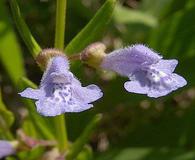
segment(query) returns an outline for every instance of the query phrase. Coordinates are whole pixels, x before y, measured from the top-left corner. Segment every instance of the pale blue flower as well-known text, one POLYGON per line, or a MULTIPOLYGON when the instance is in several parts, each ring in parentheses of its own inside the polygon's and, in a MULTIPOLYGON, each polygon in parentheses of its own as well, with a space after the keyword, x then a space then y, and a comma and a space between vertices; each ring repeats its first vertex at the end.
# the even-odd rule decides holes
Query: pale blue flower
POLYGON ((62 56, 58 56, 51 59, 43 76, 39 89, 28 88, 19 94, 24 97, 34 99, 36 100, 37 111, 41 114, 45 116, 54 116, 59 115, 66 112, 80 112, 88 109, 94 106, 90 103, 102 97, 102 93, 98 86, 94 85, 90 85, 86 87, 82 87, 80 82, 74 76, 69 70, 69 66, 67 58, 62 56))
POLYGON ((9 141, 4 140, 0 140, 0 159, 7 156, 11 155, 15 153, 15 149, 13 147, 9 142, 9 141))
POLYGON ((155 98, 166 95, 171 92, 177 89, 186 85, 187 84, 186 80, 182 77, 174 73, 173 72, 179 61, 173 59, 171 60, 163 60, 161 56, 150 49, 143 45, 138 44, 127 48, 117 50, 112 52, 105 57, 102 62, 101 67, 107 70, 111 70, 116 72, 123 76, 127 76, 130 80, 124 84, 125 89, 129 92, 137 93, 142 94, 146 94, 150 97, 155 97, 155 98))

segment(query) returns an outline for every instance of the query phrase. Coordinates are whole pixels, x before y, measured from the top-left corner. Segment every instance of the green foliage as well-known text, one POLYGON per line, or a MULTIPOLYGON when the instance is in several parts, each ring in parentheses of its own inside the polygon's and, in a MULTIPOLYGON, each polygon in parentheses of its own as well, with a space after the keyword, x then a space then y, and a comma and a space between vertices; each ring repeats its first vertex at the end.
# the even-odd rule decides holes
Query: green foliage
POLYGON ((0 125, 2 129, 5 129, 11 127, 12 123, 13 125, 14 119, 13 113, 2 107, 3 103, 1 101, 0 112, 0 125))
POLYGON ((14 85, 16 86, 18 81, 20 77, 25 75, 25 71, 22 57, 21 53, 21 49, 18 43, 18 41, 14 32, 13 27, 8 17, 10 16, 6 10, 5 3, 5 2, 6 1, 2 0, 0 2, 0 12, 1 10, 0 19, 0 60, 8 74, 14 85))
MULTIPOLYGON (((82 83, 87 84, 92 82, 99 85, 104 92, 103 100, 96 103, 94 109, 78 114, 66 114, 69 142, 67 148, 68 159, 85 160, 89 160, 93 159, 100 160, 195 160, 195 129, 194 125, 195 121, 195 108, 194 110, 195 92, 194 88, 195 82, 194 70, 195 66, 194 60, 195 56, 195 5, 194 0, 154 0, 126 1, 120 4, 114 0, 98 1, 82 0, 72 0, 68 2, 67 22, 68 24, 65 44, 68 44, 64 51, 68 54, 73 54, 79 52, 89 44, 95 41, 103 39, 109 50, 134 43, 143 43, 154 49, 163 55, 165 59, 174 58, 179 60, 177 72, 184 76, 188 81, 188 87, 183 89, 183 94, 180 90, 175 93, 160 99, 151 100, 142 95, 130 94, 123 89, 123 84, 127 79, 119 77, 110 78, 107 73, 96 73, 75 63, 75 67, 80 68, 74 74, 79 75, 82 83), (109 145, 106 152, 99 152, 99 143, 107 140, 109 145), (90 140, 92 136, 92 142, 95 155, 93 158, 92 148, 85 144, 90 140), (100 117, 95 115, 101 111, 104 115, 99 127, 100 117), (110 29, 106 28, 110 23, 110 29), (73 39, 72 37, 78 32, 78 33, 73 39), (95 10, 98 10, 94 16, 95 10), (135 5, 131 3, 135 1, 135 5)), ((43 35, 43 27, 45 34, 41 39, 50 45, 54 40, 51 36, 51 28, 56 25, 53 24, 54 15, 55 1, 41 2, 36 2, 32 0, 20 2, 21 6, 25 8, 22 12, 29 24, 32 25, 32 31, 30 31, 21 15, 19 8, 15 0, 10 0, 11 8, 15 22, 20 34, 34 58, 41 49, 31 33, 37 31, 36 35, 43 35), (46 15, 46 20, 37 24, 40 15, 46 15), (30 5, 30 11, 27 9, 30 5), (51 24, 46 27, 45 24, 51 24)), ((9 18, 5 1, 0 1, 0 59, 2 64, 16 87, 22 89, 26 87, 36 88, 37 86, 25 77, 23 61, 21 54, 21 50, 9 18), (20 77, 22 81, 19 86, 16 85, 20 77)), ((33 102, 28 100, 24 100, 24 104, 27 108, 30 114, 22 120, 22 128, 27 135, 41 139, 56 139, 61 140, 61 135, 65 133, 58 131, 65 127, 63 117, 61 123, 58 118, 54 125, 52 118, 46 118, 38 115, 33 102)), ((13 113, 6 109, 4 104, 0 98, 0 138, 13 139, 12 135, 4 135, 4 131, 9 129, 13 124, 14 118, 13 113)), ((42 148, 35 148, 31 151, 26 151, 18 154, 19 159, 39 159, 46 151, 42 148)), ((34 67, 29 75, 33 80, 38 81, 37 74, 39 71, 34 67)), ((29 54, 25 54, 27 65, 31 67, 32 63, 29 54)), ((10 103, 7 95, 5 99, 8 104, 15 106, 15 104, 10 103)), ((18 126, 13 127, 14 132, 18 126)), ((15 125, 20 125, 17 121, 15 125)), ((60 43, 63 44, 61 37, 60 43)), ((61 35, 62 31, 57 33, 61 35)))
POLYGON ((33 150, 20 152, 16 155, 18 156, 20 160, 27 160, 25 159, 31 160, 35 160, 40 159, 42 155, 43 155, 45 150, 44 149, 43 147, 39 146, 34 148, 32 149, 33 150))
POLYGON ((93 154, 92 149, 88 146, 84 146, 83 150, 80 152, 76 159, 77 160, 92 160, 93 158, 93 154))
POLYGON ((9 140, 11 138, 13 137, 9 134, 10 131, 9 130, 12 125, 14 122, 14 116, 12 112, 8 110, 2 100, 1 91, 0 89, 0 135, 4 133, 2 132, 7 132, 7 134, 5 134, 9 140))
POLYGON ((26 45, 31 53, 32 53, 33 57, 36 57, 37 55, 41 50, 40 46, 39 45, 34 38, 31 33, 29 29, 22 16, 18 5, 16 0, 9 0, 12 12, 12 14, 14 18, 16 25, 21 36, 26 44, 26 45))
POLYGON ((105 28, 108 24, 112 17, 112 13, 113 13, 116 2, 116 0, 107 0, 105 3, 98 11, 95 15, 90 21, 73 39, 67 46, 65 49, 65 53, 70 54, 71 54, 79 52, 92 42, 97 41, 101 37, 103 36, 102 32, 103 33, 105 28))
POLYGON ((167 54, 164 54, 170 57, 176 57, 181 58, 179 59, 193 57, 195 54, 195 48, 193 44, 195 39, 195 35, 194 37, 195 31, 195 22, 191 21, 195 16, 195 8, 193 7, 194 8, 189 8, 183 9, 177 12, 170 17, 163 21, 160 26, 156 29, 155 29, 152 37, 150 38, 150 42, 151 46, 163 53, 163 52, 167 54), (188 41, 185 40, 188 39, 188 41))
POLYGON ((149 27, 153 27, 152 28, 157 26, 157 19, 153 16, 152 16, 149 14, 147 14, 143 12, 131 9, 129 9, 118 4, 116 7, 113 17, 116 22, 116 23, 123 24, 135 24, 137 23, 142 24, 149 27))
POLYGON ((185 150, 177 149, 162 148, 158 149, 148 148, 126 148, 120 151, 119 152, 115 151, 112 152, 107 154, 103 157, 98 158, 97 160, 111 160, 109 159, 116 160, 166 160, 193 160, 195 157, 195 153, 193 152, 185 152, 185 150))
POLYGON ((90 137, 90 136, 94 130, 100 122, 101 118, 102 120, 102 115, 98 114, 96 115, 95 115, 91 121, 80 136, 79 137, 72 145, 69 152, 68 152, 67 156, 67 160, 71 160, 75 158, 82 150, 84 146, 88 141, 90 137))
POLYGON ((163 11, 165 9, 172 3, 172 0, 143 0, 143 1, 140 5, 140 9, 146 13, 153 15, 158 18, 160 18, 163 11))

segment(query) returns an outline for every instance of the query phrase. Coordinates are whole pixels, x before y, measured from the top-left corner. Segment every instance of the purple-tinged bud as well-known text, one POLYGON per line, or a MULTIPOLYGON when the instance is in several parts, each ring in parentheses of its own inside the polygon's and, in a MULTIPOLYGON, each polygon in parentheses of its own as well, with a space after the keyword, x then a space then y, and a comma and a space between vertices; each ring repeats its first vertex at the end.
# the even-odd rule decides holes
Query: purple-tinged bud
POLYGON ((106 50, 106 46, 103 43, 99 42, 95 42, 84 49, 81 54, 81 60, 85 63, 92 67, 97 68, 99 67, 102 61, 106 55, 105 50, 106 50))

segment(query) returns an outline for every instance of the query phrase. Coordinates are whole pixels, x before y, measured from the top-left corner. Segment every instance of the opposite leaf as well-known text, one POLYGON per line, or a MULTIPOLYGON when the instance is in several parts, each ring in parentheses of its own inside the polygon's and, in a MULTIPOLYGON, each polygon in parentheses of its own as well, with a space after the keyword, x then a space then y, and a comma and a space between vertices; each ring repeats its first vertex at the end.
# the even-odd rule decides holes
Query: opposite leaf
POLYGON ((73 39, 67 46, 65 50, 66 53, 71 54, 79 52, 86 47, 86 46, 95 41, 101 36, 104 34, 102 34, 105 28, 111 19, 112 18, 112 14, 114 10, 116 4, 116 0, 107 0, 104 4, 98 11, 95 15, 85 27, 81 30, 77 36, 73 38, 73 39))

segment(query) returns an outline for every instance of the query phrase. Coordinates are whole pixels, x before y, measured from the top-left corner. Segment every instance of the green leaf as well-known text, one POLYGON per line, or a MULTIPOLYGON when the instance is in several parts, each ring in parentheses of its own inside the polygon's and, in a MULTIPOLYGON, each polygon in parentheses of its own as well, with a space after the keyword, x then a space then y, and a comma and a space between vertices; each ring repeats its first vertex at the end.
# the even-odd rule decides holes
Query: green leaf
POLYGON ((184 9, 189 1, 190 0, 184 0, 180 1, 176 0, 171 0, 167 6, 167 8, 166 6, 162 13, 162 17, 164 18, 165 16, 165 18, 171 15, 180 10, 184 9))
POLYGON ((11 112, 6 109, 3 109, 0 105, 0 127, 4 129, 7 128, 11 127, 11 125, 12 125, 14 121, 14 117, 12 113, 13 112, 11 112))
POLYGON ((76 159, 77 160, 92 160, 93 156, 93 154, 92 150, 89 146, 85 146, 82 151, 81 151, 76 159))
POLYGON ((12 135, 10 134, 9 130, 12 125, 14 121, 14 117, 13 113, 8 110, 7 109, 5 105, 2 100, 1 93, 1 89, 0 91, 0 132, 1 132, 9 138, 12 139, 12 135))
POLYGON ((31 34, 30 30, 24 20, 20 11, 20 9, 18 5, 16 0, 9 0, 11 8, 12 14, 16 24, 18 30, 20 34, 23 39, 24 42, 28 48, 31 53, 32 53, 33 57, 36 57, 39 53, 41 51, 41 47, 39 45, 36 41, 32 34, 31 34))
POLYGON ((78 138, 72 145, 70 148, 70 150, 67 155, 66 159, 69 160, 71 160, 75 158, 82 150, 84 146, 88 141, 92 133, 99 123, 102 118, 102 115, 100 114, 98 114, 93 117, 93 118, 87 126, 83 132, 78 138))
POLYGON ((19 82, 23 83, 24 86, 33 88, 34 89, 38 88, 37 87, 37 85, 27 78, 25 77, 23 77, 19 80, 22 80, 19 82))
POLYGON ((171 0, 143 0, 140 6, 140 9, 146 13, 150 14, 158 18, 160 17, 162 12, 169 4, 171 0))
POLYGON ((17 158, 20 160, 28 160, 26 159, 31 160, 37 160, 42 159, 41 157, 43 156, 45 152, 46 152, 44 147, 42 146, 38 146, 33 148, 30 150, 26 150, 28 151, 24 150, 17 153, 17 158))
POLYGON ((2 100, 1 93, 1 89, 0 91, 0 127, 5 128, 10 128, 14 121, 14 116, 12 112, 8 111, 5 105, 2 100))
POLYGON ((117 5, 113 16, 115 21, 122 24, 132 24, 134 23, 143 24, 149 27, 153 27, 157 26, 157 22, 158 23, 156 18, 155 17, 143 12, 137 10, 133 10, 125 7, 120 6, 122 5, 117 5))
POLYGON ((174 14, 174 15, 162 22, 160 26, 154 30, 154 31, 149 41, 149 42, 153 48, 154 48, 162 53, 163 53, 170 57, 187 58, 194 56, 195 56, 195 49, 194 45, 195 35, 195 21, 193 21, 193 20, 195 16, 195 7, 191 8, 182 10, 174 14))
POLYGON ((5 160, 18 160, 16 158, 12 157, 6 157, 5 160))
POLYGON ((22 125, 22 129, 26 135, 31 136, 29 137, 40 138, 38 132, 37 134, 35 126, 30 117, 28 117, 24 119, 22 125))
POLYGON ((7 13, 5 5, 5 1, 3 0, 4 1, 0 1, 0 12, 1 10, 0 19, 0 60, 12 81, 15 86, 16 86, 17 82, 21 76, 24 76, 25 74, 23 61, 21 53, 21 49, 16 38, 14 31, 10 23, 9 18, 10 15, 7 13))
POLYGON ((69 43, 65 49, 65 52, 68 54, 72 54, 78 52, 79 52, 83 49, 88 45, 93 42, 98 40, 102 35, 103 37, 103 33, 107 25, 111 19, 112 18, 112 14, 114 10, 116 4, 116 0, 107 0, 104 4, 98 11, 95 15, 85 27, 79 32, 77 36, 73 38, 73 40, 69 43))
POLYGON ((105 155, 98 158, 95 160, 111 160, 109 159, 116 160, 194 160, 195 156, 195 153, 192 151, 186 151, 181 149, 175 148, 176 149, 164 148, 158 148, 160 149, 154 148, 144 148, 139 147, 135 148, 123 148, 125 149, 111 151, 106 154, 105 155))
POLYGON ((127 148, 129 149, 125 149, 119 152, 118 155, 115 156, 114 160, 137 160, 141 159, 140 160, 144 158, 144 156, 145 158, 147 154, 151 152, 151 149, 149 148, 127 148))

